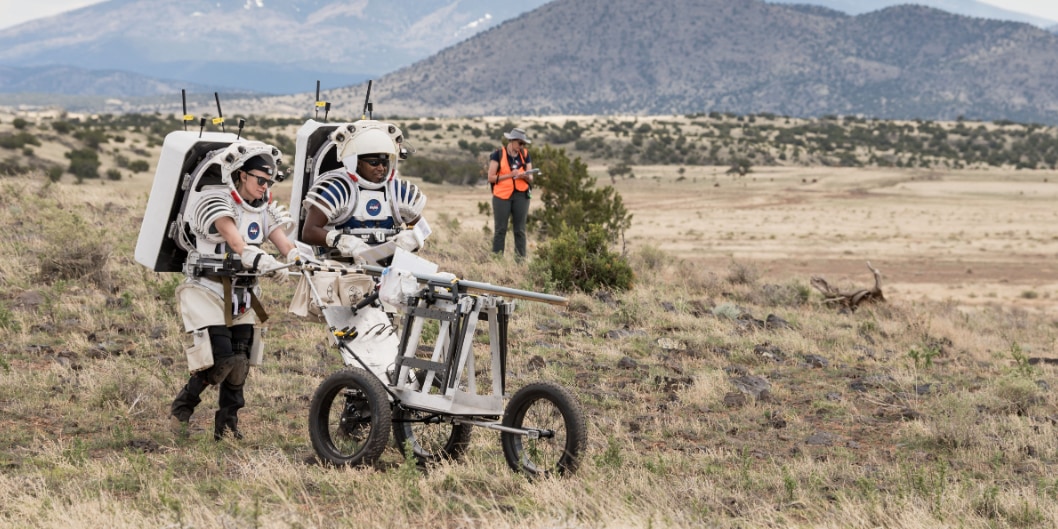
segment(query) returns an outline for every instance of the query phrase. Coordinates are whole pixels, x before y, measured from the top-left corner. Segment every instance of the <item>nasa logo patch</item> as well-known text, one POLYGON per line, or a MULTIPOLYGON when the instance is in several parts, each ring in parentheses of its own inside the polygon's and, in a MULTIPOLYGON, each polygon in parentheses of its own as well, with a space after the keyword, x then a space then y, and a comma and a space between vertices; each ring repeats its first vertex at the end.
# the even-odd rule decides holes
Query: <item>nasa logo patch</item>
POLYGON ((260 237, 261 229, 260 225, 256 222, 252 222, 247 228, 247 235, 250 240, 255 240, 260 237))
POLYGON ((366 210, 368 214, 372 216, 378 216, 382 209, 382 205, 380 201, 376 199, 370 199, 366 205, 366 210))

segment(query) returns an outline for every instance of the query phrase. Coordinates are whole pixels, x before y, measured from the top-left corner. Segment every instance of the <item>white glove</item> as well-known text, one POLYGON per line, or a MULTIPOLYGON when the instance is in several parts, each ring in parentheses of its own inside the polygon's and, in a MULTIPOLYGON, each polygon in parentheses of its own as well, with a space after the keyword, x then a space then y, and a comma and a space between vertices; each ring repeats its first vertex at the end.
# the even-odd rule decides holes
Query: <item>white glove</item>
POLYGON ((285 259, 286 263, 292 263, 296 261, 300 256, 300 251, 296 248, 293 248, 286 254, 285 259))
POLYGON ((418 238, 413 230, 403 230, 390 239, 394 242, 396 246, 409 252, 414 252, 422 247, 422 243, 418 238))
POLYGON ((426 197, 415 184, 403 183, 397 199, 398 207, 398 211, 404 222, 410 222, 418 219, 421 215, 427 201, 426 197))
POLYGON ((359 255, 371 248, 368 244, 358 237, 351 235, 344 234, 337 230, 332 230, 327 234, 326 241, 329 246, 338 250, 343 257, 353 258, 355 262, 362 264, 365 260, 359 255))
POLYGON ((267 272, 263 275, 273 275, 279 270, 275 270, 282 265, 276 258, 266 253, 257 246, 247 245, 240 256, 241 260, 242 268, 249 271, 259 272, 263 270, 267 272))

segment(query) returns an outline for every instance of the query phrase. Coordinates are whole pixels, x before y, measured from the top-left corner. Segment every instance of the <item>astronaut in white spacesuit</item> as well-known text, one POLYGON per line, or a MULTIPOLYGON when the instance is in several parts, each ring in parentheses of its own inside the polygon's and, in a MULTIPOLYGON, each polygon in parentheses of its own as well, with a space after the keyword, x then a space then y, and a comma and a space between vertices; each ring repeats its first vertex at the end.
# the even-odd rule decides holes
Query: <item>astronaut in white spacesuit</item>
POLYGON ((238 410, 245 406, 243 389, 250 365, 260 365, 263 349, 260 333, 254 326, 268 318, 259 301, 259 275, 279 272, 282 264, 260 248, 265 241, 271 241, 290 263, 298 252, 286 233, 294 223, 286 210, 273 201, 270 188, 276 181, 281 154, 275 147, 260 142, 240 141, 230 145, 220 153, 220 181, 196 188, 187 203, 182 217, 186 236, 194 245, 183 268, 188 279, 176 290, 186 332, 194 334, 194 346, 188 350, 190 379, 170 405, 174 430, 184 432, 204 390, 210 385, 219 385, 218 409, 215 415, 214 437, 219 440, 228 432, 235 438, 243 437, 238 428, 238 410))
POLYGON ((337 154, 344 166, 320 175, 309 189, 304 203, 307 211, 300 239, 329 253, 330 257, 362 264, 385 264, 386 256, 381 259, 365 257, 372 248, 390 242, 396 247, 412 252, 422 248, 425 238, 421 230, 410 229, 420 220, 427 198, 416 185, 400 180, 397 169, 403 135, 399 128, 391 124, 372 120, 362 120, 337 128, 331 136, 337 147, 337 154))

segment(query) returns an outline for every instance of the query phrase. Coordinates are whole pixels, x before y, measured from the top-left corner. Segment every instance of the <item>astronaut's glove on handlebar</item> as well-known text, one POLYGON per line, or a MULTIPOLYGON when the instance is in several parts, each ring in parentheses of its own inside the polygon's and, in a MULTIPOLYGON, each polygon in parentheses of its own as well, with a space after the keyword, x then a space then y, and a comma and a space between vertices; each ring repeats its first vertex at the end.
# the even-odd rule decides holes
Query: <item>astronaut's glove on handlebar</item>
POLYGON ((332 248, 338 250, 343 257, 353 258, 357 264, 364 264, 366 260, 360 255, 371 247, 368 244, 358 237, 351 235, 345 234, 337 230, 333 230, 327 233, 326 239, 327 245, 332 248))
POLYGON ((240 256, 243 269, 254 272, 267 271, 263 275, 273 276, 282 265, 276 258, 266 253, 257 246, 247 245, 243 250, 240 256))
POLYGON ((409 252, 414 252, 422 247, 422 241, 420 241, 413 230, 404 230, 392 237, 391 240, 394 242, 396 246, 409 252))
POLYGON ((293 263, 300 257, 300 253, 297 248, 293 248, 285 255, 285 260, 287 264, 293 263))

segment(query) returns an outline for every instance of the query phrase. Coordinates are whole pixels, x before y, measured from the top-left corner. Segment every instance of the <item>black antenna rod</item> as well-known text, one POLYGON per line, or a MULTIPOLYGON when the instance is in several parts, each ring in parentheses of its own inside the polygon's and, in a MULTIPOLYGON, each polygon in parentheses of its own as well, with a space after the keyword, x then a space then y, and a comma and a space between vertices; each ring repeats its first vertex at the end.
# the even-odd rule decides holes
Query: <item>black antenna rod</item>
POLYGON ((194 121, 194 116, 187 113, 186 89, 181 89, 181 97, 182 101, 183 113, 182 119, 184 131, 186 131, 188 122, 194 121))
POLYGON ((226 132, 224 125, 224 120, 223 115, 221 110, 221 106, 219 98, 219 94, 215 91, 215 97, 218 113, 218 117, 213 119, 213 124, 215 125, 219 124, 221 126, 222 132, 226 132))
POLYGON ((318 112, 321 107, 325 108, 324 122, 327 120, 327 113, 329 112, 330 104, 329 102, 323 101, 320 100, 320 81, 317 79, 316 86, 315 118, 316 116, 318 119, 318 112))
POLYGON ((201 138, 203 133, 206 122, 207 121, 205 117, 201 117, 203 118, 200 118, 200 125, 199 138, 201 138))
POLYGON ((246 122, 246 120, 241 118, 238 121, 238 126, 237 139, 241 137, 241 133, 243 129, 246 122))
POLYGON ((370 118, 369 113, 371 111, 370 96, 373 80, 369 80, 367 88, 367 93, 365 99, 364 107, 362 115, 362 119, 366 119, 370 118))

